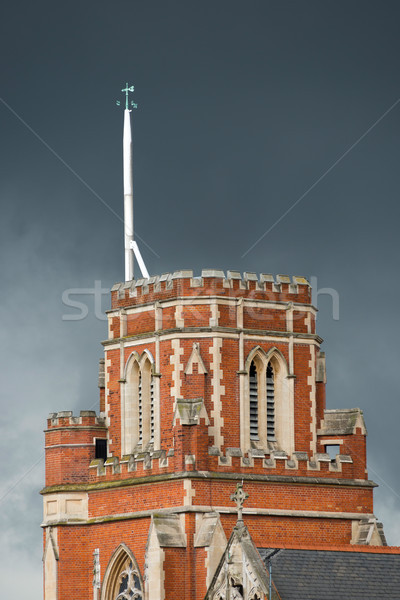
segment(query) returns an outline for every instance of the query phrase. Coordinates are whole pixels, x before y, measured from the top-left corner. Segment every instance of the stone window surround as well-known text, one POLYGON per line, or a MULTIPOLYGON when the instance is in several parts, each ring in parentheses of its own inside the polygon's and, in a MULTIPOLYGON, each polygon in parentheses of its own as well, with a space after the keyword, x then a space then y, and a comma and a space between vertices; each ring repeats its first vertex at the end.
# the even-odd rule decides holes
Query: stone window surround
POLYGON ((142 381, 141 401, 142 415, 142 449, 146 448, 151 440, 156 450, 159 445, 159 392, 158 377, 155 377, 155 361, 150 351, 145 349, 140 356, 136 351, 131 352, 125 364, 123 380, 121 387, 121 422, 122 444, 122 454, 127 455, 133 453, 139 442, 140 435, 139 428, 139 375, 142 381), (153 441, 151 438, 151 407, 154 412, 154 428, 153 441), (153 382, 153 408, 151 404, 151 386, 153 382))
POLYGON ((274 372, 275 418, 275 432, 276 442, 272 442, 274 449, 282 450, 291 455, 294 451, 294 401, 288 366, 285 358, 278 348, 272 347, 267 352, 259 346, 255 346, 248 355, 245 364, 244 400, 241 404, 243 413, 242 423, 244 428, 243 437, 245 445, 243 449, 246 453, 252 446, 268 452, 272 449, 271 444, 267 439, 267 409, 266 376, 267 366, 271 362, 274 372), (259 429, 259 441, 250 440, 250 398, 249 377, 250 367, 253 361, 256 365, 258 381, 258 393, 259 403, 258 407, 259 429))
POLYGON ((116 549, 111 557, 105 572, 104 578, 101 590, 101 600, 115 600, 118 595, 117 589, 120 576, 128 564, 130 563, 139 580, 142 593, 141 597, 143 598, 143 579, 133 552, 122 542, 116 549))

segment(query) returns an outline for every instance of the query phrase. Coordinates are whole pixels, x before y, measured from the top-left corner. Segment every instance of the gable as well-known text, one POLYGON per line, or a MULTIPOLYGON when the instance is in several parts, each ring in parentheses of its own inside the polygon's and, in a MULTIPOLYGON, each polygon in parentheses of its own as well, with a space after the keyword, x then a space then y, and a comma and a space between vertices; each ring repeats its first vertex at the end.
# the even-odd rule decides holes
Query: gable
MULTIPOLYGON (((242 600, 267 600, 268 596, 269 581, 268 574, 257 550, 252 541, 249 532, 240 520, 233 531, 226 548, 217 568, 213 579, 208 589, 205 600, 242 600)), ((274 592, 272 596, 274 600, 276 596, 274 592)))

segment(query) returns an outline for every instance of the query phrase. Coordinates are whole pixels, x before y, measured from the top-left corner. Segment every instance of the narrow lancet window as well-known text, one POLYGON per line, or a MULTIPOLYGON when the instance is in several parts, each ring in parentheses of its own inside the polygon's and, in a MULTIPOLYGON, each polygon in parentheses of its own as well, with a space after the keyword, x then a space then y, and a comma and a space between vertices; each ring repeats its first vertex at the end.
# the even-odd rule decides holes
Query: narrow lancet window
POLYGON ((143 444, 143 405, 142 382, 142 377, 140 373, 139 377, 138 398, 138 417, 139 421, 138 426, 139 424, 138 431, 138 440, 139 444, 143 444))
POLYGON ((152 376, 151 380, 150 389, 150 443, 154 443, 155 421, 155 417, 154 396, 154 379, 152 376))
POLYGON ((257 369, 254 360, 251 364, 249 374, 250 405, 250 440, 258 440, 258 388, 257 369))
POLYGON ((276 441, 275 432, 275 400, 274 377, 274 370, 271 363, 270 361, 267 366, 266 377, 267 405, 267 441, 276 441))
POLYGON ((137 451, 149 449, 149 443, 154 448, 155 443, 159 443, 158 439, 159 433, 159 424, 157 419, 158 399, 158 381, 153 375, 153 365, 150 353, 146 350, 140 357, 136 352, 131 354, 126 370, 126 385, 123 395, 124 426, 123 431, 123 446, 125 454, 130 454, 137 451))

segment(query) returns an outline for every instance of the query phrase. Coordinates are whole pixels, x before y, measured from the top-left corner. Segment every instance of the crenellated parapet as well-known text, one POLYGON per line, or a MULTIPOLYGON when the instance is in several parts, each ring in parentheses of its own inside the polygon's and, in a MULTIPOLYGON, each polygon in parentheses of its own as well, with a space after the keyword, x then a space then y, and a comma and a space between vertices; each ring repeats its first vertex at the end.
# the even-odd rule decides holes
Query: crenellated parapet
POLYGON ((97 440, 107 440, 107 430, 104 418, 97 416, 95 412, 82 410, 78 416, 74 416, 72 411, 63 411, 49 414, 45 436, 46 466, 46 485, 55 485, 63 483, 74 483, 88 480, 88 466, 91 460, 95 457, 97 440))
POLYGON ((242 276, 238 271, 228 271, 226 277, 223 271, 203 270, 201 277, 194 277, 192 271, 180 271, 159 276, 116 284, 111 291, 111 308, 108 312, 109 330, 108 341, 153 333, 169 332, 174 330, 208 328, 215 330, 246 331, 262 332, 267 330, 282 335, 288 331, 296 335, 315 335, 315 322, 316 310, 311 303, 311 287, 304 277, 273 276, 264 274, 246 273, 242 276))
POLYGON ((175 455, 172 449, 168 451, 163 450, 136 452, 129 455, 122 456, 121 458, 112 456, 105 459, 93 459, 89 465, 90 475, 90 481, 94 481, 98 478, 113 479, 122 479, 127 476, 130 477, 163 473, 171 466, 169 459, 175 455))
POLYGON ((97 415, 96 411, 88 410, 81 410, 79 416, 74 416, 72 411, 63 411, 51 413, 49 414, 47 422, 48 429, 71 427, 75 428, 82 427, 99 427, 103 428, 105 424, 105 417, 97 415))
MULTIPOLYGON (((228 448, 224 455, 217 448, 209 447, 209 454, 208 469, 198 471, 205 472, 209 470, 213 472, 262 475, 263 474, 275 474, 280 476, 307 477, 313 480, 317 477, 330 478, 336 483, 341 479, 348 481, 354 479, 353 460, 350 455, 338 455, 332 460, 328 454, 318 453, 310 458, 307 453, 295 452, 290 456, 283 452, 272 452, 268 455, 250 450, 245 456, 239 448, 228 448)), ((198 457, 195 453, 184 454, 180 471, 175 468, 175 461, 176 455, 173 449, 167 450, 137 452, 120 457, 114 456, 105 459, 93 459, 89 466, 91 482, 105 480, 114 480, 149 477, 154 475, 198 470, 198 457)))
POLYGON ((311 287, 306 278, 297 276, 291 277, 284 275, 259 274, 246 272, 242 275, 237 271, 227 271, 227 275, 221 270, 202 270, 201 276, 194 276, 192 270, 182 270, 145 279, 134 280, 115 284, 111 290, 112 302, 112 309, 150 302, 165 300, 180 296, 199 296, 218 295, 226 297, 240 297, 266 300, 277 302, 286 302, 311 303, 311 287))

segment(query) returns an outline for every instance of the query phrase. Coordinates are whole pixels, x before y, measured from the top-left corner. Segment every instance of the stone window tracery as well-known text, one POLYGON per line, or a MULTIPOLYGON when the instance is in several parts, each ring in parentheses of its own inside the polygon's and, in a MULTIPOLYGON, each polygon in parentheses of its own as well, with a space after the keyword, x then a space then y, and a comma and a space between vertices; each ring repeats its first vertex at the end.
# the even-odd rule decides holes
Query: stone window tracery
POLYGON ((133 554, 124 544, 121 544, 114 553, 111 559, 106 571, 102 588, 101 600, 144 600, 143 581, 137 564, 133 554))
POLYGON ((131 560, 128 557, 127 563, 118 577, 117 586, 119 585, 118 593, 114 600, 126 600, 143 599, 142 588, 138 571, 135 568, 131 560))

